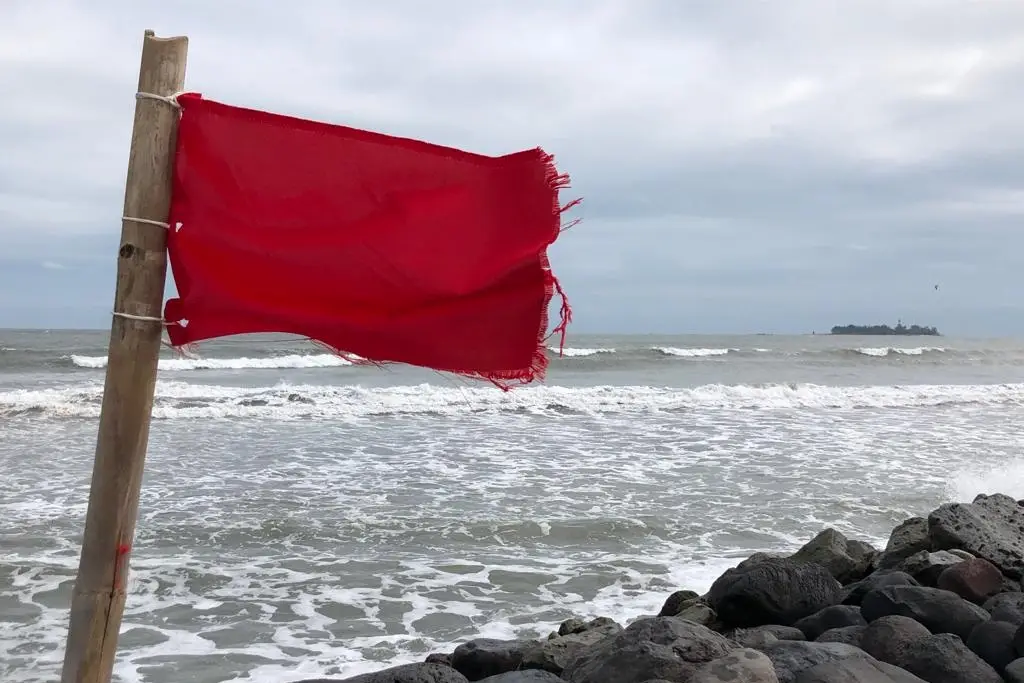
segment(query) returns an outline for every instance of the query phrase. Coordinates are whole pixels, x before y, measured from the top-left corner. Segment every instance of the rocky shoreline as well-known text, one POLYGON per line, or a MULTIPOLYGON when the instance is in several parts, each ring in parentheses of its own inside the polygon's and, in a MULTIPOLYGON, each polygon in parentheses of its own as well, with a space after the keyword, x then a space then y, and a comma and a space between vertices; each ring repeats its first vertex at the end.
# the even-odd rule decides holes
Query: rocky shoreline
POLYGON ((450 654, 431 654, 426 661, 345 679, 316 679, 315 683, 544 683, 921 683, 1024 683, 1024 502, 999 494, 978 496, 972 503, 945 503, 926 517, 908 519, 893 530, 884 551, 826 528, 792 556, 755 554, 718 578, 705 596, 683 589, 669 595, 659 615, 639 618, 625 627, 607 618, 565 621, 547 640, 471 640, 450 654))

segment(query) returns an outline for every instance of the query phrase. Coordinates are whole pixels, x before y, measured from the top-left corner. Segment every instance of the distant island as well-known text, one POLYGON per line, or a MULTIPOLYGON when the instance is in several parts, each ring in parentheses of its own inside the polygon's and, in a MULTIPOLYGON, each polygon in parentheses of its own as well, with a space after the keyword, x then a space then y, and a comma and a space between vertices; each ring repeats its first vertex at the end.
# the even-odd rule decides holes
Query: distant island
POLYGON ((914 325, 906 326, 900 320, 894 328, 888 325, 856 325, 834 326, 831 330, 831 334, 836 335, 881 336, 941 336, 939 331, 935 327, 914 325))

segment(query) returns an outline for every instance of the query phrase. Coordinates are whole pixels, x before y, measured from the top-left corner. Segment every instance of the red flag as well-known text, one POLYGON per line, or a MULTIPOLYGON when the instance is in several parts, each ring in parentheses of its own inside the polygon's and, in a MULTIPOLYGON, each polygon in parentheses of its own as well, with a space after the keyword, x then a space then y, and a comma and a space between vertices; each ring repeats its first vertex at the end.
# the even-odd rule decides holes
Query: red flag
MULTIPOLYGON (((398 362, 489 379, 503 386, 544 377, 549 304, 554 292, 562 293, 545 254, 561 230, 558 192, 569 180, 555 170, 552 157, 539 148, 494 158, 423 142, 225 105, 188 93, 177 98, 182 110, 177 140, 168 250, 178 296, 166 302, 165 313, 171 343, 178 346, 225 335, 260 332, 293 333, 315 339, 340 352, 376 362, 398 362)), ((554 330, 563 334, 571 314, 563 294, 560 324, 554 330)))

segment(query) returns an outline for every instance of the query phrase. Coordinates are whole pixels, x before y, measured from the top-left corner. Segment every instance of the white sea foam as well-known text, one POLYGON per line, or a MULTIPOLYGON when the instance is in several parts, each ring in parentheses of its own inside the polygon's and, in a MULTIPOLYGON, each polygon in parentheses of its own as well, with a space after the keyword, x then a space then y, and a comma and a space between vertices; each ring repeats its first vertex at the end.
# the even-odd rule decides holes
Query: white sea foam
MULTIPOLYGON (((526 412, 539 415, 580 414, 638 414, 702 409, 759 410, 890 408, 974 404, 979 405, 1024 404, 1024 384, 982 385, 920 385, 849 387, 806 384, 742 385, 711 384, 687 389, 672 389, 642 386, 561 387, 557 386, 529 387, 506 393, 485 385, 450 387, 428 385, 369 388, 359 386, 293 385, 285 383, 264 387, 233 387, 160 380, 152 416, 158 419, 238 418, 281 419, 336 419, 405 414, 462 415, 472 413, 526 412)), ((103 385, 96 383, 67 388, 0 390, 0 415, 40 414, 56 417, 96 417, 99 413, 103 385)))
POLYGON ((899 355, 919 356, 929 353, 941 353, 946 352, 946 349, 941 347, 911 347, 907 348, 897 347, 864 347, 855 349, 855 352, 865 356, 878 357, 883 357, 894 354, 899 355))
MULTIPOLYGON (((333 354, 316 354, 308 355, 293 354, 280 356, 251 358, 246 357, 234 358, 202 358, 194 357, 172 358, 160 358, 159 369, 163 371, 224 370, 293 369, 337 367, 352 365, 350 361, 333 354)), ((107 364, 107 356, 89 356, 73 355, 69 357, 75 366, 85 368, 105 368, 107 364)))
POLYGON ((666 347, 656 347, 655 350, 665 355, 672 356, 693 358, 704 357, 709 357, 726 355, 736 349, 720 348, 688 348, 666 347))
MULTIPOLYGON (((583 357, 601 354, 611 354, 617 351, 613 348, 565 348, 561 350, 562 355, 566 357, 583 357)), ((559 351, 559 347, 548 347, 549 350, 557 354, 559 351)))
MULTIPOLYGON (((791 551, 827 526, 879 546, 896 523, 948 499, 969 499, 975 492, 1016 491, 1024 478, 1015 468, 1024 385, 890 387, 764 386, 528 388, 507 394, 480 385, 464 389, 429 385, 383 388, 288 386, 245 388, 160 380, 155 412, 166 418, 237 415, 249 421, 183 420, 153 425, 117 675, 127 683, 169 683, 195 672, 234 683, 280 683, 318 677, 342 678, 424 658, 472 637, 543 637, 567 616, 609 616, 622 622, 657 611, 667 594, 685 587, 702 593, 723 570, 755 551, 791 551), (410 419, 345 420, 389 411, 408 414, 410 419)), ((4 554, 0 596, 8 622, 0 634, 0 681, 44 683, 58 678, 96 430, 94 421, 0 419, 0 471, 18 473, 0 479, 0 515, 20 539, 4 554)), ((28 402, 58 400, 97 413, 101 387, 97 384, 20 395, 28 402)), ((0 391, 0 409, 15 395, 0 391)))

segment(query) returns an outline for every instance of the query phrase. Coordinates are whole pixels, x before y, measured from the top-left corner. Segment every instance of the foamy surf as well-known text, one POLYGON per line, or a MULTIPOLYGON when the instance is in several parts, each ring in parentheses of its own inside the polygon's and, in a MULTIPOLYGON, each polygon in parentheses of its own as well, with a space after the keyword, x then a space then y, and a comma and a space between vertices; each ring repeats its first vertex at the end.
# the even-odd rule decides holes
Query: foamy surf
MULTIPOLYGON (((295 385, 284 384, 268 387, 236 387, 160 381, 152 414, 157 419, 339 419, 394 415, 458 416, 471 414, 516 412, 556 417, 567 414, 638 414, 706 409, 743 410, 846 410, 864 408, 905 408, 933 406, 1024 404, 1024 384, 982 385, 922 385, 849 387, 808 384, 732 385, 711 384, 687 389, 629 386, 570 387, 540 386, 505 392, 482 386, 443 387, 429 384, 376 388, 353 386, 295 385)), ((39 415, 68 418, 98 417, 103 387, 98 383, 70 388, 8 390, 0 393, 0 416, 39 415)))
POLYGON ((940 347, 911 347, 907 348, 899 347, 862 347, 853 350, 857 353, 865 356, 876 357, 884 357, 892 355, 919 356, 930 353, 944 353, 947 349, 940 347))
POLYGON ((723 356, 736 351, 735 349, 721 348, 687 348, 665 347, 655 347, 654 350, 664 355, 669 356, 692 358, 723 356))
POLYGON ((569 358, 576 357, 586 357, 601 354, 612 354, 616 353, 616 349, 612 348, 569 348, 559 349, 559 347, 548 347, 549 351, 569 358))

